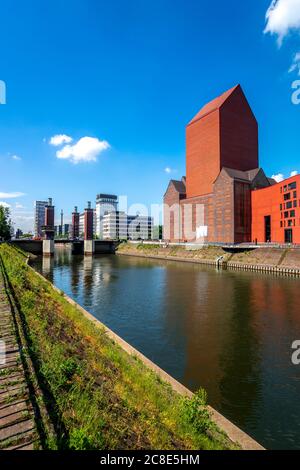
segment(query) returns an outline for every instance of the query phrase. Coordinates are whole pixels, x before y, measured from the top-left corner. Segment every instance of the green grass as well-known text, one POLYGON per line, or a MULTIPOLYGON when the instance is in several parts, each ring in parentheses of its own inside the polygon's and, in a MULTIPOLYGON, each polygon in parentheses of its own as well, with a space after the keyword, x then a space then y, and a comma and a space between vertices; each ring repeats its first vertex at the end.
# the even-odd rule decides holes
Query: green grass
POLYGON ((26 265, 23 255, 8 245, 0 245, 0 254, 20 313, 27 342, 27 350, 34 364, 39 383, 43 391, 43 398, 56 432, 49 429, 43 447, 51 449, 220 449, 234 448, 232 444, 223 433, 219 431, 211 420, 206 405, 206 394, 202 390, 191 399, 184 398, 175 392, 137 358, 126 353, 108 337, 103 329, 97 327, 45 281, 26 265))

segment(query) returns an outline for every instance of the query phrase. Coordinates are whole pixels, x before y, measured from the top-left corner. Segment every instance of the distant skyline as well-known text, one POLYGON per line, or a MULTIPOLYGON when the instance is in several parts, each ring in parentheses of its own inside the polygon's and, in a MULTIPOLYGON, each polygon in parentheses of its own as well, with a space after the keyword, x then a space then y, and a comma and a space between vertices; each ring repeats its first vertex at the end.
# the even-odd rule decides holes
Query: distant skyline
POLYGON ((300 0, 255 0, 250 3, 237 0, 218 1, 142 0, 104 2, 100 0, 78 0, 43 2, 36 0, 1 1, 0 103, 4 103, 4 83, 5 87, 5 104, 0 104, 0 204, 10 207, 15 227, 26 231, 33 228, 34 200, 44 200, 52 196, 56 209, 56 222, 63 208, 66 223, 71 221, 71 212, 76 204, 81 212, 89 199, 95 205, 96 194, 100 192, 128 196, 128 204, 160 204, 170 178, 179 179, 185 172, 185 126, 205 103, 238 83, 242 86, 259 123, 260 135, 260 164, 269 176, 275 176, 278 181, 300 171, 299 154, 300 91, 300 0))

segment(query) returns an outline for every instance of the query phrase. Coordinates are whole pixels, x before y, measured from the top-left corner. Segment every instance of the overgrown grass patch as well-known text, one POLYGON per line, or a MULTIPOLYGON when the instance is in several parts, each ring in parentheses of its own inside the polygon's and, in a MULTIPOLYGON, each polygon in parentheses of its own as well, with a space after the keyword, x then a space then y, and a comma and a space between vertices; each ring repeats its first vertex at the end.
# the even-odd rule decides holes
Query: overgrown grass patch
POLYGON ((199 392, 192 400, 184 398, 175 392, 137 358, 128 354, 110 339, 103 329, 96 326, 77 308, 71 304, 45 280, 41 279, 33 270, 26 265, 23 255, 8 245, 0 245, 0 253, 9 281, 17 303, 28 345, 28 352, 33 361, 39 382, 44 393, 43 397, 55 426, 55 433, 48 431, 45 447, 52 449, 223 449, 234 447, 232 443, 221 433, 211 421, 205 402, 205 392, 199 392))

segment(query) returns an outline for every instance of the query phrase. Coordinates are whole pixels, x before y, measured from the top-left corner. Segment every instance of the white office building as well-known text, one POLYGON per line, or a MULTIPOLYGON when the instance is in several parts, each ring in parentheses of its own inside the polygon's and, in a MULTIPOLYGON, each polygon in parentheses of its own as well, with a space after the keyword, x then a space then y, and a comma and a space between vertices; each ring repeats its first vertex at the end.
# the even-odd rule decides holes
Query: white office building
POLYGON ((35 201, 35 212, 34 229, 34 233, 35 237, 40 237, 43 235, 42 230, 42 226, 45 225, 45 208, 48 203, 48 201, 35 201))
POLYGON ((128 215, 124 212, 115 211, 104 215, 103 218, 103 239, 134 240, 149 240, 153 239, 153 217, 137 215, 134 216, 128 215))
POLYGON ((116 213, 118 208, 118 199, 116 195, 104 194, 102 193, 97 195, 96 200, 96 234, 99 239, 104 239, 103 226, 103 220, 104 216, 110 213, 116 213))

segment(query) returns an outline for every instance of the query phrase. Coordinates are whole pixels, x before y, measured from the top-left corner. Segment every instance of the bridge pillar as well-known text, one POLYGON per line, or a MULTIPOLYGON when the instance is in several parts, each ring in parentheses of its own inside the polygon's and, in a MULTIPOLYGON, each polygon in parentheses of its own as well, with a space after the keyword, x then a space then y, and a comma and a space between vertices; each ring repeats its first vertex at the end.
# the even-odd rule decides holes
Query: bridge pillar
POLYGON ((43 241, 43 255, 46 256, 52 256, 54 253, 54 207, 52 204, 52 198, 48 198, 48 203, 45 207, 45 224, 42 228, 45 234, 45 238, 43 241))
POLYGON ((50 240, 44 239, 43 242, 43 256, 53 256, 54 254, 54 240, 50 240))
POLYGON ((84 255, 93 255, 95 250, 95 241, 93 240, 84 240, 84 255))
POLYGON ((91 202, 88 202, 87 208, 85 209, 84 214, 84 255, 93 255, 95 250, 94 233, 94 211, 91 207, 91 202))

